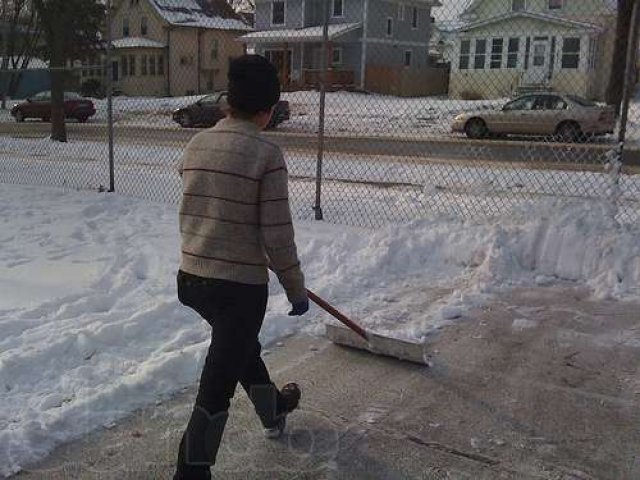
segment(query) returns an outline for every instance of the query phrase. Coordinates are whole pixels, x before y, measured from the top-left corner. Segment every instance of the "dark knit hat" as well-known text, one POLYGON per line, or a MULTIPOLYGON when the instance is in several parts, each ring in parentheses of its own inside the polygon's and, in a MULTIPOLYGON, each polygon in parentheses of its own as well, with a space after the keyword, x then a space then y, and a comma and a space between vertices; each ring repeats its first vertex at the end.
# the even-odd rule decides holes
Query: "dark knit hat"
POLYGON ((231 60, 228 75, 228 103, 231 108, 239 112, 252 115, 270 110, 280 100, 280 84, 276 68, 264 57, 257 55, 244 55, 231 60))

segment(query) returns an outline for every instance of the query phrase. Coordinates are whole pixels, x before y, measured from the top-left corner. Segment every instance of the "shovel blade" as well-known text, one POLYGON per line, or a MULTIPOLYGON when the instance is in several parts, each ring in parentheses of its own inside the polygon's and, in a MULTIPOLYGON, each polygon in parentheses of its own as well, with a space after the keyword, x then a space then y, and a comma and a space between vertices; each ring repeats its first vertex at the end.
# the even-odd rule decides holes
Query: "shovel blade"
POLYGON ((369 332, 368 331, 369 342, 368 342, 351 330, 347 328, 331 324, 326 324, 326 335, 332 342, 349 347, 367 351, 379 355, 387 356, 423 365, 428 365, 425 344, 387 337, 369 332))

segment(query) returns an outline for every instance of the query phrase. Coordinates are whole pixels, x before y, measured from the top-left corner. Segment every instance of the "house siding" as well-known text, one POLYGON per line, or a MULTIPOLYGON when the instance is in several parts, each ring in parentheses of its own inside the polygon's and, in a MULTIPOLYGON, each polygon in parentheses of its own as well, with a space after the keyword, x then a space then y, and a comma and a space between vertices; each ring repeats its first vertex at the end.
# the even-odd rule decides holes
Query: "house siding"
MULTIPOLYGON (((421 92, 420 82, 428 83, 429 76, 433 71, 429 69, 428 56, 428 46, 432 28, 430 4, 419 2, 403 2, 406 6, 406 14, 404 20, 398 20, 398 8, 400 3, 380 0, 343 0, 343 15, 339 17, 332 17, 332 4, 330 0, 329 24, 364 23, 361 28, 334 39, 331 43, 331 49, 342 48, 342 64, 331 66, 334 73, 341 72, 333 77, 335 82, 343 81, 345 71, 353 75, 352 82, 356 85, 361 85, 362 76, 363 45, 366 44, 366 66, 377 66, 376 74, 380 80, 377 84, 384 86, 384 76, 393 69, 401 70, 402 85, 394 90, 403 95, 405 85, 410 85, 409 92, 421 92), (393 18, 394 24, 393 35, 386 36, 387 18, 393 18), (412 9, 417 8, 418 19, 416 28, 412 27, 412 9), (411 52, 411 65, 405 67, 406 50, 411 52), (367 2, 367 16, 365 25, 365 2, 367 2), (362 39, 366 29, 366 39, 362 39)), ((292 53, 290 78, 294 87, 305 79, 304 70, 317 71, 321 69, 321 42, 301 43, 291 41, 256 45, 256 52, 263 55, 268 50, 283 50, 286 46, 292 53)), ((326 14, 324 9, 327 4, 322 0, 292 0, 288 3, 285 28, 297 28, 322 25, 326 14), (292 18, 298 19, 295 23, 292 18)), ((271 26, 271 1, 258 0, 256 8, 256 29, 260 31, 279 30, 278 26, 271 26)), ((442 72, 438 71, 438 78, 443 78, 442 72)), ((436 93, 444 93, 442 89, 436 93)))
POLYGON ((272 5, 273 1, 269 0, 256 0, 255 25, 256 30, 274 30, 300 28, 304 25, 303 10, 303 0, 285 0, 285 25, 272 25, 272 5))
POLYGON ((123 27, 124 19, 127 18, 129 23, 129 37, 141 37, 160 42, 165 42, 164 26, 164 22, 155 9, 145 1, 141 1, 138 5, 131 5, 129 1, 124 1, 113 15, 111 25, 111 33, 113 39, 117 39, 124 38, 123 31, 123 27), (141 30, 142 17, 147 17, 148 31, 147 35, 142 35, 141 30))
MULTIPOLYGON (((606 90, 613 54, 615 35, 615 16, 601 1, 587 0, 580 2, 566 0, 564 9, 552 11, 554 15, 562 19, 578 21, 598 26, 599 30, 567 25, 531 18, 513 18, 458 33, 453 54, 452 71, 450 81, 450 95, 455 98, 468 97, 496 98, 513 95, 521 85, 545 85, 556 91, 572 93, 598 100, 603 98, 606 90), (532 68, 532 50, 526 51, 527 38, 532 49, 536 37, 549 37, 546 44, 545 59, 547 72, 535 74, 532 68), (580 51, 578 68, 562 68, 563 39, 580 37, 580 51), (521 38, 517 68, 506 68, 508 38, 521 38), (505 38, 500 69, 490 69, 492 38, 505 38), (486 68, 474 69, 475 39, 487 39, 486 68), (462 40, 471 40, 470 64, 468 69, 460 69, 461 44, 462 40), (596 51, 589 50, 592 43, 598 46, 596 51)), ((501 0, 495 3, 489 2, 479 3, 473 21, 478 22, 510 12, 511 0, 501 0)), ((530 0, 526 10, 549 14, 546 8, 547 0, 536 1, 530 0)))
MULTIPOLYGON (((607 15, 616 13, 602 0, 565 0, 563 8, 556 10, 549 10, 548 5, 548 0, 526 0, 526 11, 555 15, 566 18, 607 15)), ((477 5, 465 18, 469 21, 476 21, 508 13, 512 11, 512 0, 477 0, 477 5)))
POLYGON ((391 2, 379 0, 369 0, 369 5, 367 33, 367 38, 390 39, 411 42, 421 42, 426 45, 429 41, 432 27, 431 20, 431 7, 426 7, 422 4, 415 4, 404 2, 391 2), (412 29, 412 15, 411 11, 414 6, 418 8, 418 28, 412 29), (404 3, 406 9, 404 21, 398 20, 398 11, 400 3, 404 3), (387 36, 387 18, 393 19, 393 32, 391 36, 387 36))
MULTIPOLYGON (((333 0, 328 0, 329 14, 329 24, 348 23, 357 23, 362 22, 364 0, 343 0, 343 17, 332 17, 333 7, 333 0)), ((323 10, 325 4, 324 0, 305 0, 305 8, 307 9, 306 22, 305 26, 320 25, 324 23, 325 14, 323 10)))
POLYGON ((129 37, 141 37, 165 44, 166 48, 121 48, 114 51, 114 61, 118 63, 119 77, 113 88, 127 95, 138 96, 181 96, 189 94, 198 94, 222 90, 227 87, 228 59, 243 54, 245 46, 236 40, 240 32, 211 29, 170 26, 147 1, 141 0, 138 4, 132 5, 128 1, 122 2, 114 14, 110 28, 114 40, 123 38, 122 24, 125 18, 129 18, 129 37), (151 75, 148 69, 146 75, 142 75, 142 59, 153 55, 156 65, 156 74, 151 75), (135 75, 122 76, 122 60, 125 56, 128 62, 135 57, 135 75), (218 43, 218 59, 212 59, 211 50, 215 39, 218 43), (141 30, 142 17, 147 17, 147 34, 143 36, 141 30), (163 74, 157 73, 157 60, 163 58, 163 74))

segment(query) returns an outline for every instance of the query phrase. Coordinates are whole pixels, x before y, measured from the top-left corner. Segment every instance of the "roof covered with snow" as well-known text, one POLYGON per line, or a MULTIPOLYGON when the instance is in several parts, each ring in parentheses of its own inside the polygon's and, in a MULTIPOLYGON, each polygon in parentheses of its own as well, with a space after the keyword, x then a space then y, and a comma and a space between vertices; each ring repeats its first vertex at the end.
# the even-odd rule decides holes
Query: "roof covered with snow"
MULTIPOLYGON (((242 36, 239 40, 245 43, 270 43, 287 41, 300 43, 307 42, 315 42, 322 41, 323 37, 323 26, 314 26, 305 28, 295 29, 271 30, 259 31, 242 36)), ((345 23, 343 24, 335 24, 329 25, 328 30, 329 41, 355 30, 361 27, 361 23, 345 23)))
POLYGON ((253 29, 243 21, 242 17, 237 14, 228 4, 225 0, 150 0, 151 4, 163 19, 173 26, 178 26, 225 30, 249 31, 253 29))
POLYGON ((115 40, 112 43, 113 47, 117 49, 128 48, 165 48, 166 44, 149 39, 145 38, 137 37, 128 37, 115 40))
MULTIPOLYGON (((46 61, 39 58, 34 57, 29 59, 28 58, 26 70, 48 69, 50 64, 46 61)), ((17 56, 8 57, 8 69, 13 69, 15 64, 16 69, 22 69, 23 57, 17 56)), ((4 64, 4 57, 0 57, 0 65, 4 64)))
POLYGON ((570 20, 552 15, 523 11, 512 12, 497 16, 484 20, 470 23, 456 29, 457 32, 463 32, 493 24, 518 18, 527 18, 556 24, 572 28, 598 31, 602 29, 600 26, 589 23, 570 20))
MULTIPOLYGON (((463 10, 461 14, 464 15, 471 13, 476 10, 478 6, 488 0, 455 0, 452 2, 458 4, 463 1, 470 2, 464 10, 463 10)), ((613 11, 617 10, 617 6, 618 0, 602 0, 602 5, 607 9, 613 11)))

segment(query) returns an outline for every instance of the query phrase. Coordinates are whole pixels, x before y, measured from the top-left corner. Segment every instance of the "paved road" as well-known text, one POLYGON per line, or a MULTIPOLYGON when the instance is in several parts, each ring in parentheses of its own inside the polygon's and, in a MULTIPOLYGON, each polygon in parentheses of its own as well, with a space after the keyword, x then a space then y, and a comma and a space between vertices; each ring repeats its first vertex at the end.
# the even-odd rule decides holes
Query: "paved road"
MULTIPOLYGON (((433 368, 420 367, 334 346, 322 338, 302 336, 291 338, 265 358, 279 384, 295 379, 302 384, 304 395, 300 410, 291 416, 287 437, 274 443, 265 440, 249 402, 240 390, 235 397, 214 480, 407 480, 448 479, 471 480, 630 480, 640 478, 640 435, 639 330, 636 304, 589 300, 583 290, 557 285, 544 288, 525 289, 506 294, 452 326, 446 327, 428 346, 433 368)), ((47 460, 24 471, 15 480, 169 480, 179 439, 194 397, 193 387, 172 399, 136 413, 113 429, 100 431, 56 450, 47 460)), ((425 296, 438 296, 425 288, 425 296)))
MULTIPOLYGON (((325 147, 328 153, 343 153, 378 156, 395 156, 415 158, 427 158, 431 160, 457 160, 511 162, 536 162, 544 164, 589 165, 598 165, 604 163, 606 153, 613 147, 609 144, 588 143, 584 144, 573 144, 551 143, 520 140, 470 140, 463 138, 403 139, 391 138, 334 136, 326 138, 325 147)), ((182 146, 200 130, 194 129, 182 129, 178 127, 115 126, 116 141, 129 143, 182 146)), ((317 137, 312 134, 303 134, 279 130, 265 134, 285 149, 314 152, 317 148, 317 137)), ((29 122, 24 124, 8 123, 0 123, 0 135, 22 137, 34 136, 39 137, 49 134, 50 125, 37 122, 29 122)), ((107 138, 107 130, 104 124, 70 124, 68 124, 69 137, 81 140, 91 140, 102 141, 107 138)), ((627 165, 640 166, 640 149, 626 150, 623 162, 627 165)))

